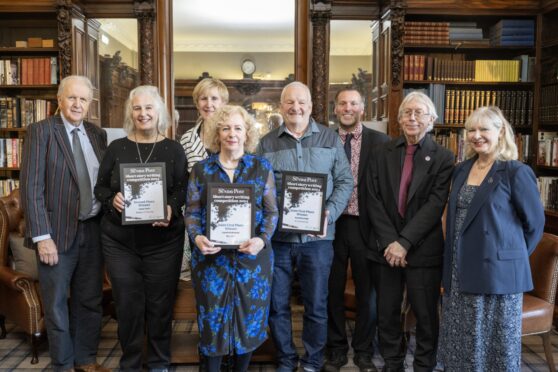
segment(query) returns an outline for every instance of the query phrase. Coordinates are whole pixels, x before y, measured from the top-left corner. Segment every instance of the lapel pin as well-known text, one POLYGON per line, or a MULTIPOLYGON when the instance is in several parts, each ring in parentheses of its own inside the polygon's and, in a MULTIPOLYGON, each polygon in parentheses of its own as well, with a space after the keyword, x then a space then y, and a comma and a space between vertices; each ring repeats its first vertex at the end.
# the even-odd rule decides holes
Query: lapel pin
POLYGON ((488 179, 488 183, 492 183, 493 182, 493 178, 491 177, 488 179))
POLYGON ((430 156, 426 156, 425 159, 426 161, 430 161, 431 159, 431 157, 430 156))

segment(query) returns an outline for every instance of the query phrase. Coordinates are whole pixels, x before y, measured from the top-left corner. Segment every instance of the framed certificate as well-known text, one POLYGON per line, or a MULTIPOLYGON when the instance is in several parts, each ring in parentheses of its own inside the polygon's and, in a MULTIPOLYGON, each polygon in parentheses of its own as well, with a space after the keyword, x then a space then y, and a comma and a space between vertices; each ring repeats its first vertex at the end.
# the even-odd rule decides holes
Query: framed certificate
POLYGON ((124 197, 125 207, 122 214, 122 225, 141 224, 149 224, 160 221, 166 221, 167 208, 166 207, 166 175, 165 163, 134 163, 120 164, 121 191, 124 197))
POLYGON ((322 235, 324 231, 325 211, 325 204, 327 181, 327 174, 309 173, 286 171, 282 173, 282 194, 278 227, 280 231, 299 233, 305 233, 317 235, 322 235))
POLYGON ((255 208, 254 185, 229 184, 219 183, 209 183, 207 191, 206 226, 206 234, 207 238, 221 248, 230 249, 237 249, 241 243, 250 239, 255 235, 255 208))

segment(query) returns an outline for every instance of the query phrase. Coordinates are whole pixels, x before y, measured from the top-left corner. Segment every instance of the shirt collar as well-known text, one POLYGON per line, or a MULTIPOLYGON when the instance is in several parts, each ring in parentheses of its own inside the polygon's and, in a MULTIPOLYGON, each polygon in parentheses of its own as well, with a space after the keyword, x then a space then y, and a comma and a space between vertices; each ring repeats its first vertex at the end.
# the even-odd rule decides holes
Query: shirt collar
MULTIPOLYGON (((301 139, 302 139, 311 135, 314 133, 319 133, 320 131, 319 125, 311 118, 309 124, 304 133, 300 138, 301 139)), ((279 128, 277 133, 277 137, 281 137, 283 134, 287 134, 292 137, 295 138, 293 134, 287 128, 285 123, 283 123, 279 128)))
POLYGON ((73 129, 75 128, 79 128, 80 131, 84 133, 85 133, 85 128, 83 123, 83 119, 77 127, 69 122, 63 115, 62 112, 60 115, 63 122, 66 130, 68 133, 72 133, 73 129))
MULTIPOLYGON (((395 146, 398 147, 405 147, 406 145, 406 140, 404 135, 401 135, 397 140, 395 146)), ((418 148, 422 148, 423 145, 426 138, 429 134, 428 133, 417 143, 418 147, 418 148)))
POLYGON ((348 133, 349 134, 350 133, 354 136, 352 137, 358 140, 362 134, 363 130, 362 125, 363 124, 359 122, 355 127, 355 129, 353 131, 349 132, 343 129, 342 126, 339 126, 339 134, 343 140, 345 140, 348 133))

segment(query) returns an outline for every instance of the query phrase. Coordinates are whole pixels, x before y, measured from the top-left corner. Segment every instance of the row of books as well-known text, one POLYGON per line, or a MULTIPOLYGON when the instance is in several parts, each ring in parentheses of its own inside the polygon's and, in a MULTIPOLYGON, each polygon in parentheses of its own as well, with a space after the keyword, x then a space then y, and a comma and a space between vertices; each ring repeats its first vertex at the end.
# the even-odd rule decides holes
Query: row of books
POLYGON ((54 101, 21 97, 0 97, 0 128, 23 128, 30 124, 44 119, 53 114, 57 106, 54 101))
POLYGON ((19 180, 17 179, 2 179, 4 180, 0 180, 0 192, 1 196, 6 196, 10 194, 14 189, 19 188, 19 180))
MULTIPOLYGON (((465 160, 465 152, 466 130, 462 129, 457 131, 454 130, 440 129, 435 128, 434 133, 432 134, 436 142, 449 149, 455 154, 457 163, 465 160)), ((518 149, 518 160, 524 162, 530 162, 530 157, 531 135, 527 134, 515 134, 515 142, 518 149)))
POLYGON ((532 47, 534 44, 535 24, 534 20, 516 19, 503 19, 494 25, 486 32, 474 22, 432 22, 410 21, 405 22, 403 40, 405 44, 413 45, 422 44, 444 45, 455 44, 462 42, 482 45, 505 46, 521 46, 532 47))
POLYGON ((539 113, 541 122, 558 122, 558 84, 556 85, 543 86, 541 90, 541 98, 540 111, 539 113))
POLYGON ((537 181, 542 203, 545 209, 558 209, 558 177, 538 177, 537 181))
POLYGON ((502 19, 495 25, 491 27, 489 32, 490 40, 490 44, 493 46, 518 46, 533 47, 535 43, 535 22, 531 19, 502 19))
POLYGON ((17 168, 20 166, 22 150, 23 140, 19 138, 0 138, 0 167, 7 168, 17 168))
POLYGON ((509 82, 532 81, 535 59, 526 55, 519 56, 512 60, 475 60, 471 61, 459 60, 452 60, 444 58, 440 58, 424 55, 406 55, 404 57, 404 80, 450 81, 462 82, 466 81, 489 82, 509 82))
POLYGON ((0 85, 54 85, 59 83, 57 57, 9 57, 0 60, 0 85))
POLYGON ((552 131, 538 131, 538 146, 537 161, 537 165, 547 166, 558 167, 558 132, 552 131))
POLYGON ((479 107, 486 106, 498 106, 510 124, 516 127, 528 127, 532 126, 533 95, 533 91, 515 90, 493 90, 489 91, 477 90, 463 90, 447 89, 445 95, 444 124, 449 125, 464 125, 466 120, 473 111, 479 107))

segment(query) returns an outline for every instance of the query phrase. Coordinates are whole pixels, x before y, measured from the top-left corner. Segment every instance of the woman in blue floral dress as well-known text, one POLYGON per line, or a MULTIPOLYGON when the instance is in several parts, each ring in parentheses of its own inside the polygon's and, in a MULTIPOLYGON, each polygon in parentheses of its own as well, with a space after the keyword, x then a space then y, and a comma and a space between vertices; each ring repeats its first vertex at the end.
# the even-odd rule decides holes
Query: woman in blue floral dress
POLYGON ((214 114, 209 123, 211 127, 205 140, 211 152, 216 154, 196 164, 192 170, 188 186, 186 217, 188 234, 194 243, 192 250, 192 278, 196 297, 200 338, 199 350, 207 359, 208 371, 218 371, 223 355, 234 355, 235 371, 246 371, 253 351, 266 340, 273 265, 273 253, 270 240, 276 227, 278 214, 274 178, 270 163, 264 158, 244 153, 254 149, 259 137, 254 120, 242 107, 226 105, 214 114), (209 183, 254 184, 255 206, 255 236, 240 245, 239 250, 223 249, 206 238, 206 219, 207 187, 209 183))
POLYGON ((542 235, 544 224, 544 213, 538 191, 535 177, 530 167, 515 160, 518 154, 511 127, 497 107, 481 107, 474 111, 465 123, 466 135, 466 155, 468 159, 455 168, 447 211, 446 238, 444 255, 443 284, 444 289, 442 321, 440 332, 438 357, 448 372, 513 372, 520 371, 522 298, 524 292, 533 289, 528 256, 533 252, 542 235))

